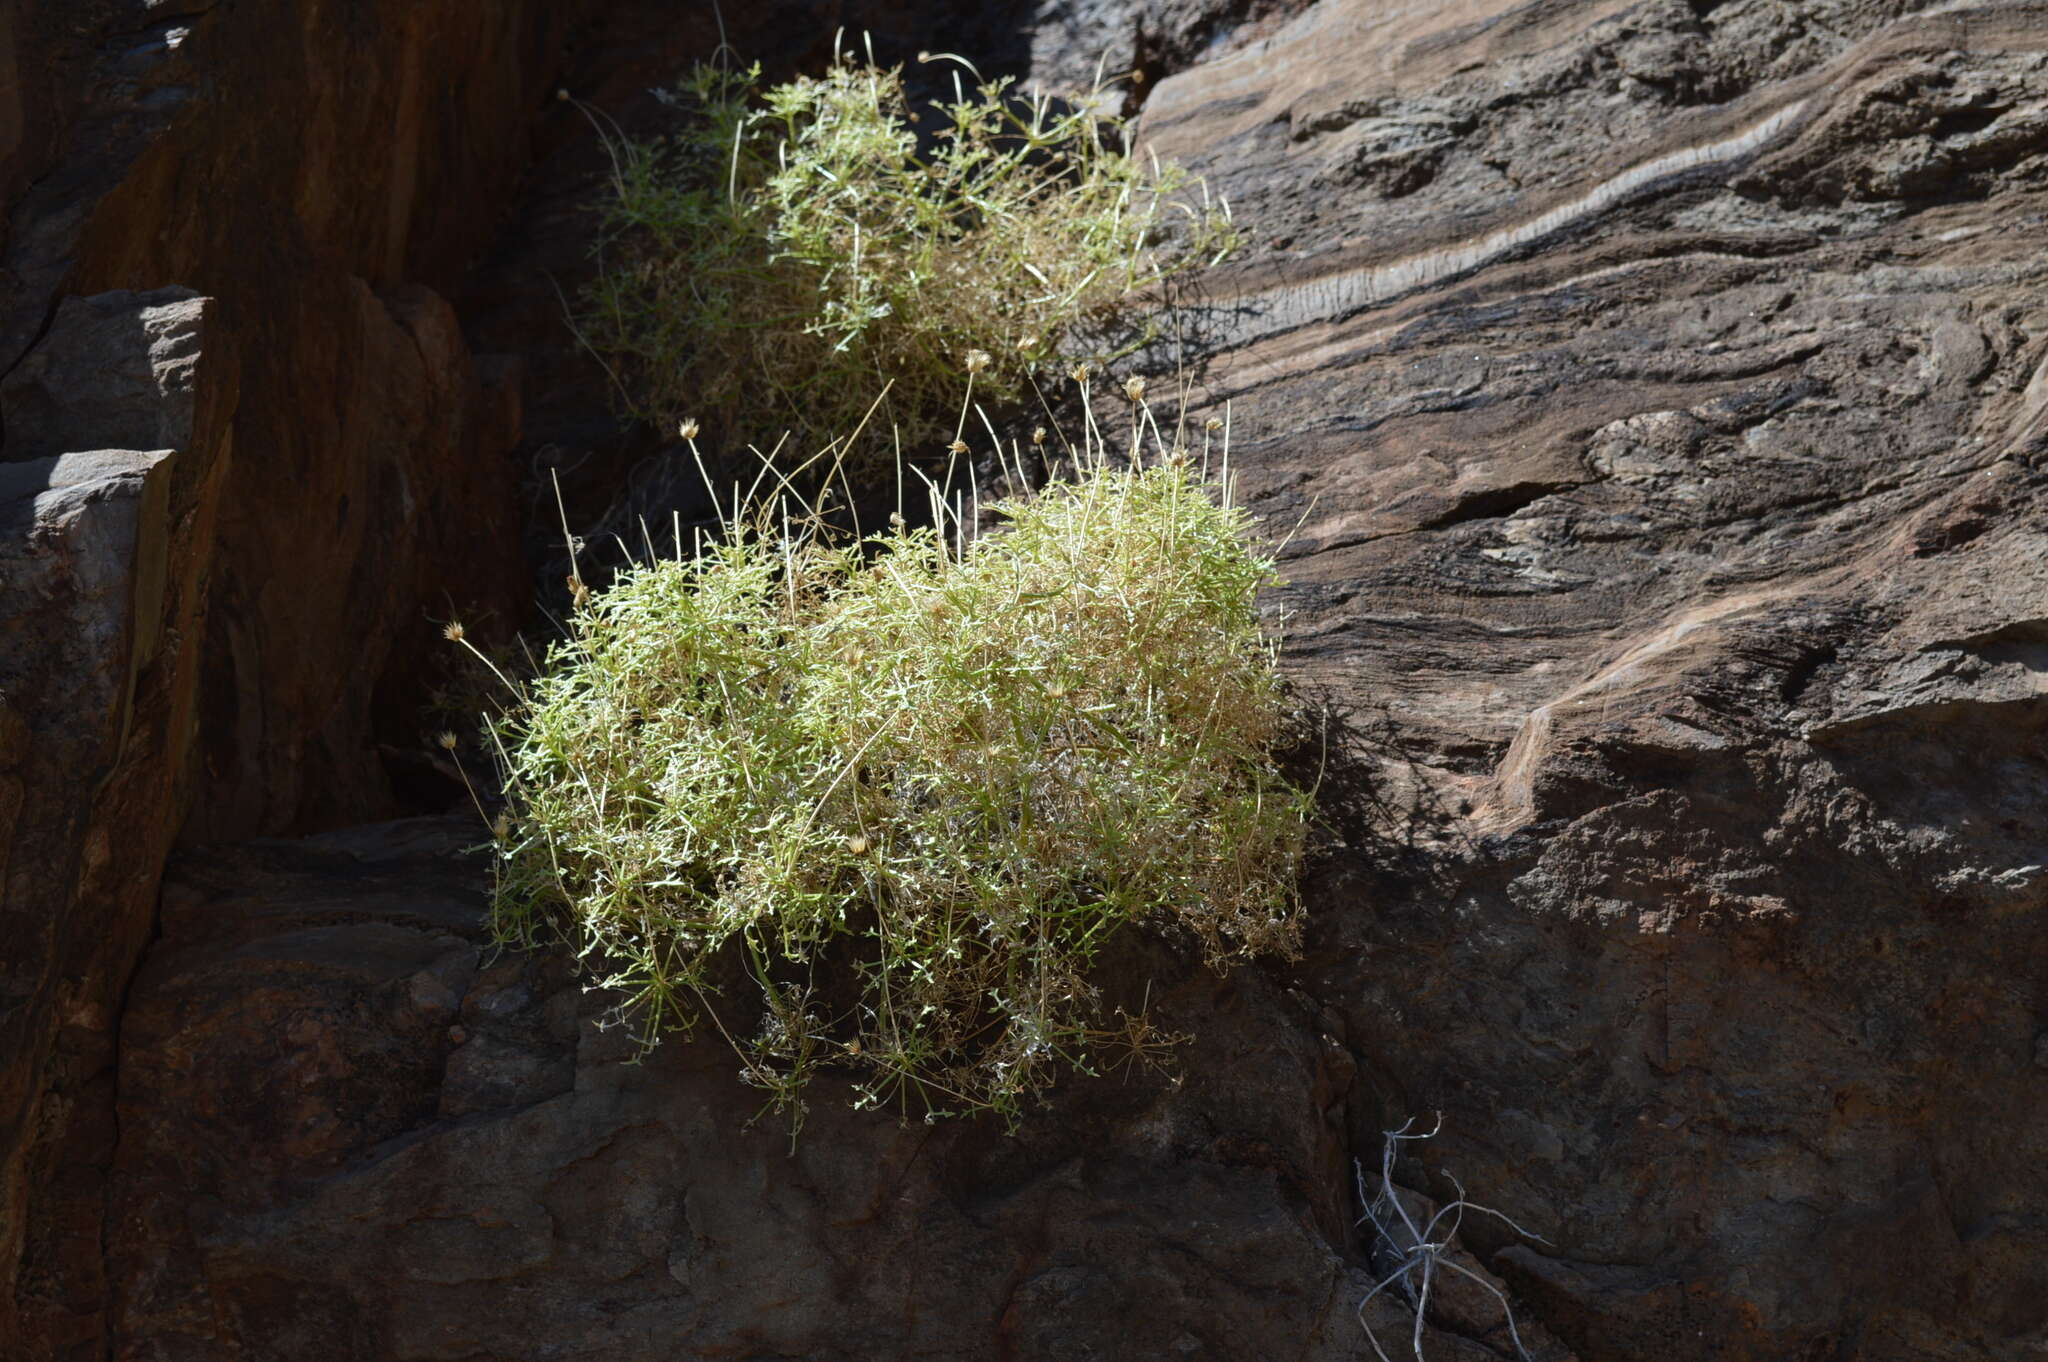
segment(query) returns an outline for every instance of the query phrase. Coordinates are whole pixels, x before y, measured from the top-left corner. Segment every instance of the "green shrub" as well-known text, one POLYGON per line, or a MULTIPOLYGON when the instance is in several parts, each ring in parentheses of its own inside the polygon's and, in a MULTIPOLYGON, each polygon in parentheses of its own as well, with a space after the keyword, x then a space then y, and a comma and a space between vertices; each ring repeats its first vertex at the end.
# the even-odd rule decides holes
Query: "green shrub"
POLYGON ((494 726, 515 816, 501 823, 495 927, 507 943, 563 935, 614 989, 646 1042, 710 1019, 742 1055, 746 1074, 799 1114, 803 1081, 826 1061, 853 1075, 862 1105, 895 1102, 924 1114, 991 1108, 1010 1116, 1064 1064, 1085 1067, 1122 1041, 1146 1046, 1145 1018, 1104 1021, 1087 967, 1122 927, 1141 922, 1196 943, 1211 963, 1296 949, 1296 874, 1309 798, 1279 775, 1271 755, 1283 709, 1271 641, 1262 635, 1254 597, 1273 574, 1247 519, 1180 455, 1150 467, 1111 467, 1098 447, 1032 499, 1000 503, 1006 529, 974 538, 903 526, 838 545, 767 507, 697 556, 641 564, 581 606, 521 705, 494 726), (759 1005, 713 997, 743 981, 759 1005))
POLYGON ((972 351, 989 355, 977 391, 998 404, 1024 396, 1033 369, 1078 344, 1077 332, 1106 325, 1127 294, 1228 251, 1236 238, 1225 207, 1170 206, 1190 186, 1177 168, 1149 166, 1118 149, 1124 132, 1113 119, 1014 96, 1007 81, 981 82, 921 115, 933 134, 921 145, 901 73, 842 58, 824 74, 759 91, 759 73, 700 67, 668 98, 682 129, 659 142, 618 141, 600 276, 577 317, 583 339, 610 365, 629 410, 667 430, 694 416, 724 449, 790 432, 805 449, 857 427, 873 392, 889 390, 888 408, 868 430, 879 451, 897 437, 914 451, 958 435, 947 420, 961 361, 972 351))

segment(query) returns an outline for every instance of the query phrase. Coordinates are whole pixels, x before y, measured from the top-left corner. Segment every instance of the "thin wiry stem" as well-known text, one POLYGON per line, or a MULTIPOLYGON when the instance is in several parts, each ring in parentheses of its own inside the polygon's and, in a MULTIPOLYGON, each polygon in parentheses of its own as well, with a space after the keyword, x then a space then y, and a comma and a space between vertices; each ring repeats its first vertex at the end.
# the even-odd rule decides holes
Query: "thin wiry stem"
POLYGON ((1416 1131, 1413 1116, 1396 1130, 1384 1132, 1377 1192, 1369 1195, 1363 1163, 1355 1164, 1355 1181, 1362 1212, 1357 1224, 1372 1226, 1374 1251, 1394 1256, 1394 1266, 1384 1272, 1357 1306, 1358 1317, 1379 1362, 1392 1362, 1367 1318, 1367 1307, 1385 1291, 1405 1298, 1413 1312, 1411 1349, 1415 1362, 1426 1362, 1423 1344, 1429 1304, 1439 1269, 1449 1270, 1480 1285, 1499 1302, 1518 1359, 1531 1362, 1508 1298, 1497 1286, 1451 1258, 1464 1211, 1470 1210, 1496 1217, 1525 1238, 1547 1243, 1501 1212, 1470 1202, 1453 1177, 1458 1197, 1438 1209, 1419 1226, 1391 1180, 1401 1144, 1434 1138, 1442 1129, 1442 1113, 1428 1132, 1416 1131))

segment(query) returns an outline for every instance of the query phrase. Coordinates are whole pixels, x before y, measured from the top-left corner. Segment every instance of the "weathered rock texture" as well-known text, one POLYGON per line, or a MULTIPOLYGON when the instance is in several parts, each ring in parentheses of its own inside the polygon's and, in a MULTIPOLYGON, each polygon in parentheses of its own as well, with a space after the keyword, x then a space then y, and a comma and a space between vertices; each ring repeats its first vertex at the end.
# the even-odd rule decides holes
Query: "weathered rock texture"
POLYGON ((393 735, 385 711, 411 716, 433 616, 470 601, 516 610, 520 586, 510 451, 519 438, 512 368, 473 362, 452 310, 436 296, 490 238, 525 157, 525 115, 551 92, 555 47, 574 7, 521 3, 214 6, 209 0, 32 5, 0 2, 0 479, 4 479, 0 844, 7 866, 0 949, 0 1355, 98 1354, 104 1347, 98 1187, 112 1143, 112 1040, 122 991, 152 924, 163 857, 179 832, 242 836, 392 813, 395 804, 376 737, 393 735))
MULTIPOLYGON (((735 1078, 730 1054, 717 1045, 668 1046, 641 1064, 626 1033, 595 1028, 593 1002, 560 961, 479 951, 478 865, 453 855, 474 824, 417 820, 307 840, 191 854, 168 882, 163 932, 128 1010, 112 1242, 118 1335, 138 1357, 327 1359, 520 1357, 979 1358, 1356 1358, 1362 1336, 1353 1313, 1371 1283, 1344 1247, 1349 1211, 1343 1113, 1351 1061, 1295 999, 1256 975, 1226 983, 1180 965, 1162 1017, 1203 1027, 1178 1084, 1138 1069, 1074 1091, 1014 1139, 976 1123, 910 1124, 846 1109, 843 1090, 827 1082, 797 1143, 735 1078)), ((1490 1357, 1447 1335, 1440 1357, 1490 1357)))
MULTIPOLYGON (((556 47, 575 7, 434 5, 105 5, 80 11, 91 45, 71 78, 89 93, 12 213, 4 257, 12 289, 0 303, 0 369, 16 365, 63 297, 123 288, 189 287, 217 300, 243 376, 233 429, 243 471, 225 486, 210 604, 204 770, 193 831, 208 836, 323 826, 390 802, 373 735, 372 693, 394 648, 416 648, 428 633, 424 614, 468 597, 506 607, 516 594, 496 586, 511 515, 502 398, 479 381, 453 316, 424 290, 446 290, 489 242, 527 155, 526 119, 552 92, 556 47), (433 579, 435 599, 417 599, 419 578, 433 579)), ((13 459, 17 440, 38 438, 8 429, 2 452, 13 459)))
MULTIPOLYGON (((1116 962, 1118 987, 1151 976, 1162 1023, 1196 1033, 1173 1081, 1145 1070, 1068 1084, 1017 1139, 973 1123, 907 1128, 819 1093, 795 1153, 715 1046, 670 1046, 638 1066, 560 960, 485 950, 463 823, 426 821, 184 853, 120 1022, 118 1120, 73 1121, 43 1214, 28 1354, 157 1358, 1357 1358, 1371 1353, 1352 1313, 1380 1266, 1355 1231, 1350 1167, 1409 1115, 1445 1117, 1403 1176, 1442 1199, 1454 1184, 1543 1237, 1468 1218, 1463 1242, 1511 1288, 1537 1356, 1597 1359, 2025 1359, 2048 1340, 2048 256, 2048 5, 1860 0, 1463 0, 1430 4, 989 6, 930 43, 1015 22, 1008 58, 1070 83, 1092 33, 1132 33, 1149 140, 1208 173, 1258 234, 1252 254, 1202 280, 1203 415, 1229 402, 1245 494, 1288 526, 1289 667, 1345 710, 1324 783, 1342 837, 1313 874, 1314 942, 1300 971, 1213 979, 1162 947, 1116 962)), ((379 811, 370 718, 341 698, 375 671, 328 641, 390 638, 436 548, 285 603, 254 588, 315 536, 306 501, 265 526, 219 535, 221 660, 258 657, 234 709, 201 722, 213 833, 379 811)), ((235 468, 276 447, 292 477, 343 476, 285 437, 291 390, 402 334, 454 336, 445 304, 392 294, 385 218, 311 213, 371 240, 319 316, 347 318, 344 343, 281 310, 241 375, 235 468)), ((540 333, 542 262, 575 256, 576 218, 542 185, 472 297, 488 348, 540 348, 536 466, 599 469, 601 397, 540 333)), ((573 80, 599 99, 702 52, 708 32, 619 5, 573 80)), ((160 472, 146 451, 51 465, 46 517, 77 504, 117 530, 160 472)), ((243 177, 221 157, 196 182, 260 215, 334 195, 334 166, 388 180, 336 152, 306 179, 243 177)), ((1483 1291, 1438 1301, 1431 1357, 1511 1355, 1483 1291)), ((132 184, 121 219, 165 214, 195 242, 235 216, 167 192, 177 160, 132 184)), ((867 13, 772 6, 737 21, 760 43, 867 13)), ((121 276, 79 268, 92 290, 186 281, 227 303, 255 297, 156 265, 121 276)), ((452 168, 412 197, 427 222, 454 223, 452 168)), ((463 476, 453 443, 399 466, 422 479, 463 476)), ((595 163, 561 108, 544 124, 558 156, 595 163)), ((348 30, 360 48, 422 23, 393 13, 348 30)), ((118 620, 118 600, 76 586, 63 609, 118 620)), ((901 5, 898 41, 933 11, 901 5)))
POLYGON ((1146 117, 1160 147, 1210 167, 1244 215, 1290 246, 1209 282, 1222 355, 1212 396, 1233 401, 1252 505, 1302 529, 1290 552, 1293 665, 1363 711, 1382 799, 1415 812, 1400 838, 1375 832, 1316 889, 1326 936, 1309 990, 1336 1009, 1369 1082, 1399 1111, 1445 1111, 1440 1164, 1552 1242, 1505 1250, 1495 1262, 1590 1357, 2023 1357, 2048 1345, 2048 1066, 2048 499, 2044 499, 2048 276, 2038 237, 2048 192, 2048 10, 2038 5, 1673 4, 1412 7, 1323 3, 1271 42, 1160 85, 1146 117))
POLYGON ((65 302, 36 353, 0 382, 0 420, 13 430, 22 460, 0 463, 0 785, 0 1117, 0 1265, 20 1286, 0 1309, 0 1336, 15 1326, 18 1300, 60 1337, 71 1296, 81 1289, 95 1313, 103 1175, 111 1151, 114 1042, 123 989, 154 922, 160 870, 190 788, 190 745, 198 707, 206 582, 222 486, 230 468, 236 368, 213 301, 169 288, 150 294, 110 293, 65 302))

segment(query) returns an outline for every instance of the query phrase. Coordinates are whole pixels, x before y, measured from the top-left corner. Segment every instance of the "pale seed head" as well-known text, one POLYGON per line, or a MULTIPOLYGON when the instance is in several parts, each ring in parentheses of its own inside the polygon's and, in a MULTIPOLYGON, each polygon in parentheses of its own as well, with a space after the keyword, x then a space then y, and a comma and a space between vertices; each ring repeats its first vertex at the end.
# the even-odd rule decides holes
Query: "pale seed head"
POLYGON ((963 440, 955 439, 948 446, 949 451, 955 454, 962 454, 968 452, 969 447, 963 440))
POLYGON ((463 642, 465 635, 464 626, 458 621, 450 621, 442 631, 444 639, 451 642, 463 642))
POLYGON ((454 751, 460 742, 457 734, 452 731, 444 730, 438 734, 436 740, 439 746, 448 751, 454 751))
POLYGON ((693 441, 699 433, 700 429, 699 422, 694 418, 686 418, 680 422, 678 432, 681 438, 686 441, 693 441))
POLYGON ((1039 426, 1033 430, 1031 437, 1033 444, 1041 446, 1045 443, 1048 437, 1048 433, 1045 427, 1039 426))
POLYGON ((1204 424, 1204 429, 1209 432, 1213 433, 1221 430, 1224 423, 1220 417, 1212 416, 1207 418, 1204 424))
POLYGON ((856 856, 866 855, 870 846, 869 840, 865 835, 855 834, 845 838, 845 846, 849 853, 856 856))
POLYGON ((1124 394, 1131 402, 1140 402, 1144 397, 1146 389, 1145 379, 1141 376, 1133 375, 1125 380, 1123 387, 1124 394))
POLYGON ((1085 384, 1088 380, 1090 371, 1087 363, 1080 363, 1072 367, 1069 372, 1069 376, 1075 384, 1085 384))
POLYGON ((978 373, 986 369, 991 362, 991 357, 989 353, 982 350, 976 349, 967 351, 965 358, 965 368, 970 375, 978 373))

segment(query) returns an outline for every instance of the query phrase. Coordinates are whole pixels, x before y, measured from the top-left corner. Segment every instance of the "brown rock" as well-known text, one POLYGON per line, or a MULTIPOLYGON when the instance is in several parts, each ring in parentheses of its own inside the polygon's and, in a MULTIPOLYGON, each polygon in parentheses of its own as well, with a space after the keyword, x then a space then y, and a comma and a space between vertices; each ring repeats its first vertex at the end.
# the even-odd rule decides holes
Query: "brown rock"
POLYGON ((629 1037, 595 1026, 601 1007, 555 957, 479 959, 478 865, 451 853, 475 832, 461 821, 385 825, 340 836, 188 853, 171 875, 162 940, 137 980, 125 1021, 113 1243, 120 1346, 186 1357, 606 1357, 647 1347, 678 1355, 986 1358, 1358 1357, 1356 1306, 1368 1284, 1343 1253, 1342 1085, 1292 999, 1254 975, 1225 985, 1195 969, 1161 1006, 1171 1021, 1201 1014, 1207 1035, 1172 1082, 1144 1070, 1076 1087, 1014 1140, 981 1123, 901 1124, 886 1113, 855 1113, 823 1091, 794 1146, 717 1042, 668 1045, 641 1063, 629 1037), (445 1025, 456 997, 466 1037, 457 1045, 445 1025))
MULTIPOLYGON (((507 459, 506 388, 481 392, 457 324, 424 290, 448 285, 486 245, 527 154, 525 116, 551 94, 559 44, 578 7, 521 3, 487 9, 444 2, 371 17, 313 6, 156 5, 143 23, 109 5, 76 8, 60 36, 41 20, 17 30, 47 44, 10 57, 70 61, 77 75, 65 98, 31 81, 26 121, 51 128, 4 243, 0 367, 30 386, 38 369, 75 377, 78 360, 35 338, 63 297, 176 283, 218 300, 214 326, 231 332, 243 371, 234 433, 247 473, 228 482, 218 531, 195 834, 243 835, 391 812, 393 802, 376 741, 373 695, 415 678, 429 613, 476 607, 517 615, 514 469, 507 459)), ((42 390, 41 401, 104 408, 120 404, 103 380, 96 392, 42 390)), ((4 458, 60 452, 10 428, 4 458)), ((69 448, 158 446, 126 438, 69 448)))
POLYGON ((1503 1252, 1494 1265, 1589 1357, 2022 1357, 2044 1337, 2044 1091, 2030 1067, 2047 979, 2048 827, 2048 540, 2037 389, 2047 280, 2025 224, 2042 210, 2047 11, 1834 3, 1824 34, 1778 5, 1385 8, 1326 2, 1265 44, 1160 85, 1146 116, 1159 147, 1208 167, 1246 217, 1288 246, 1213 277, 1210 299, 1224 343, 1212 389, 1256 440, 1239 461, 1254 508, 1301 529, 1290 552, 1293 664, 1371 720, 1356 777, 1404 821, 1364 825, 1317 892, 1326 934, 1314 974, 1392 1112, 1445 1111, 1432 1161, 1551 1241, 1503 1252), (1391 119, 1469 125, 1399 197, 1356 167, 1391 119))
POLYGON ((25 5, 0 0, 0 184, 8 219, 0 245, 0 454, 10 502, 4 556, 0 822, 8 830, 0 956, 0 1355, 40 1358, 102 1352, 101 1180, 112 1142, 112 1035, 125 982, 150 928, 162 860, 182 827, 241 835, 389 812, 395 804, 373 734, 401 694, 413 724, 436 613, 477 603, 513 615, 519 574, 512 491, 517 398, 501 374, 480 385, 451 312, 414 280, 448 281, 487 243, 525 155, 524 116, 550 88, 556 48, 576 6, 431 4, 388 13, 321 5, 25 5), (92 450, 141 451, 104 456, 85 482, 78 456, 92 450))
POLYGON ((7 709, 0 732, 0 941, 5 941, 0 1078, 0 1269, 22 1286, 0 1305, 0 1337, 18 1331, 17 1307, 54 1340, 94 1339, 104 1302, 97 1244, 104 1168, 110 1155, 113 1042, 122 990, 153 925, 158 869, 178 829, 173 812, 187 796, 212 527, 228 462, 236 377, 232 344, 214 333, 212 300, 168 292, 96 296, 60 310, 38 354, 60 359, 19 366, 0 389, 0 417, 23 444, 79 451, 0 465, 0 678, 7 709), (125 437, 164 441, 163 449, 93 449, 93 442, 125 437), (103 406, 69 400, 104 384, 103 406))

